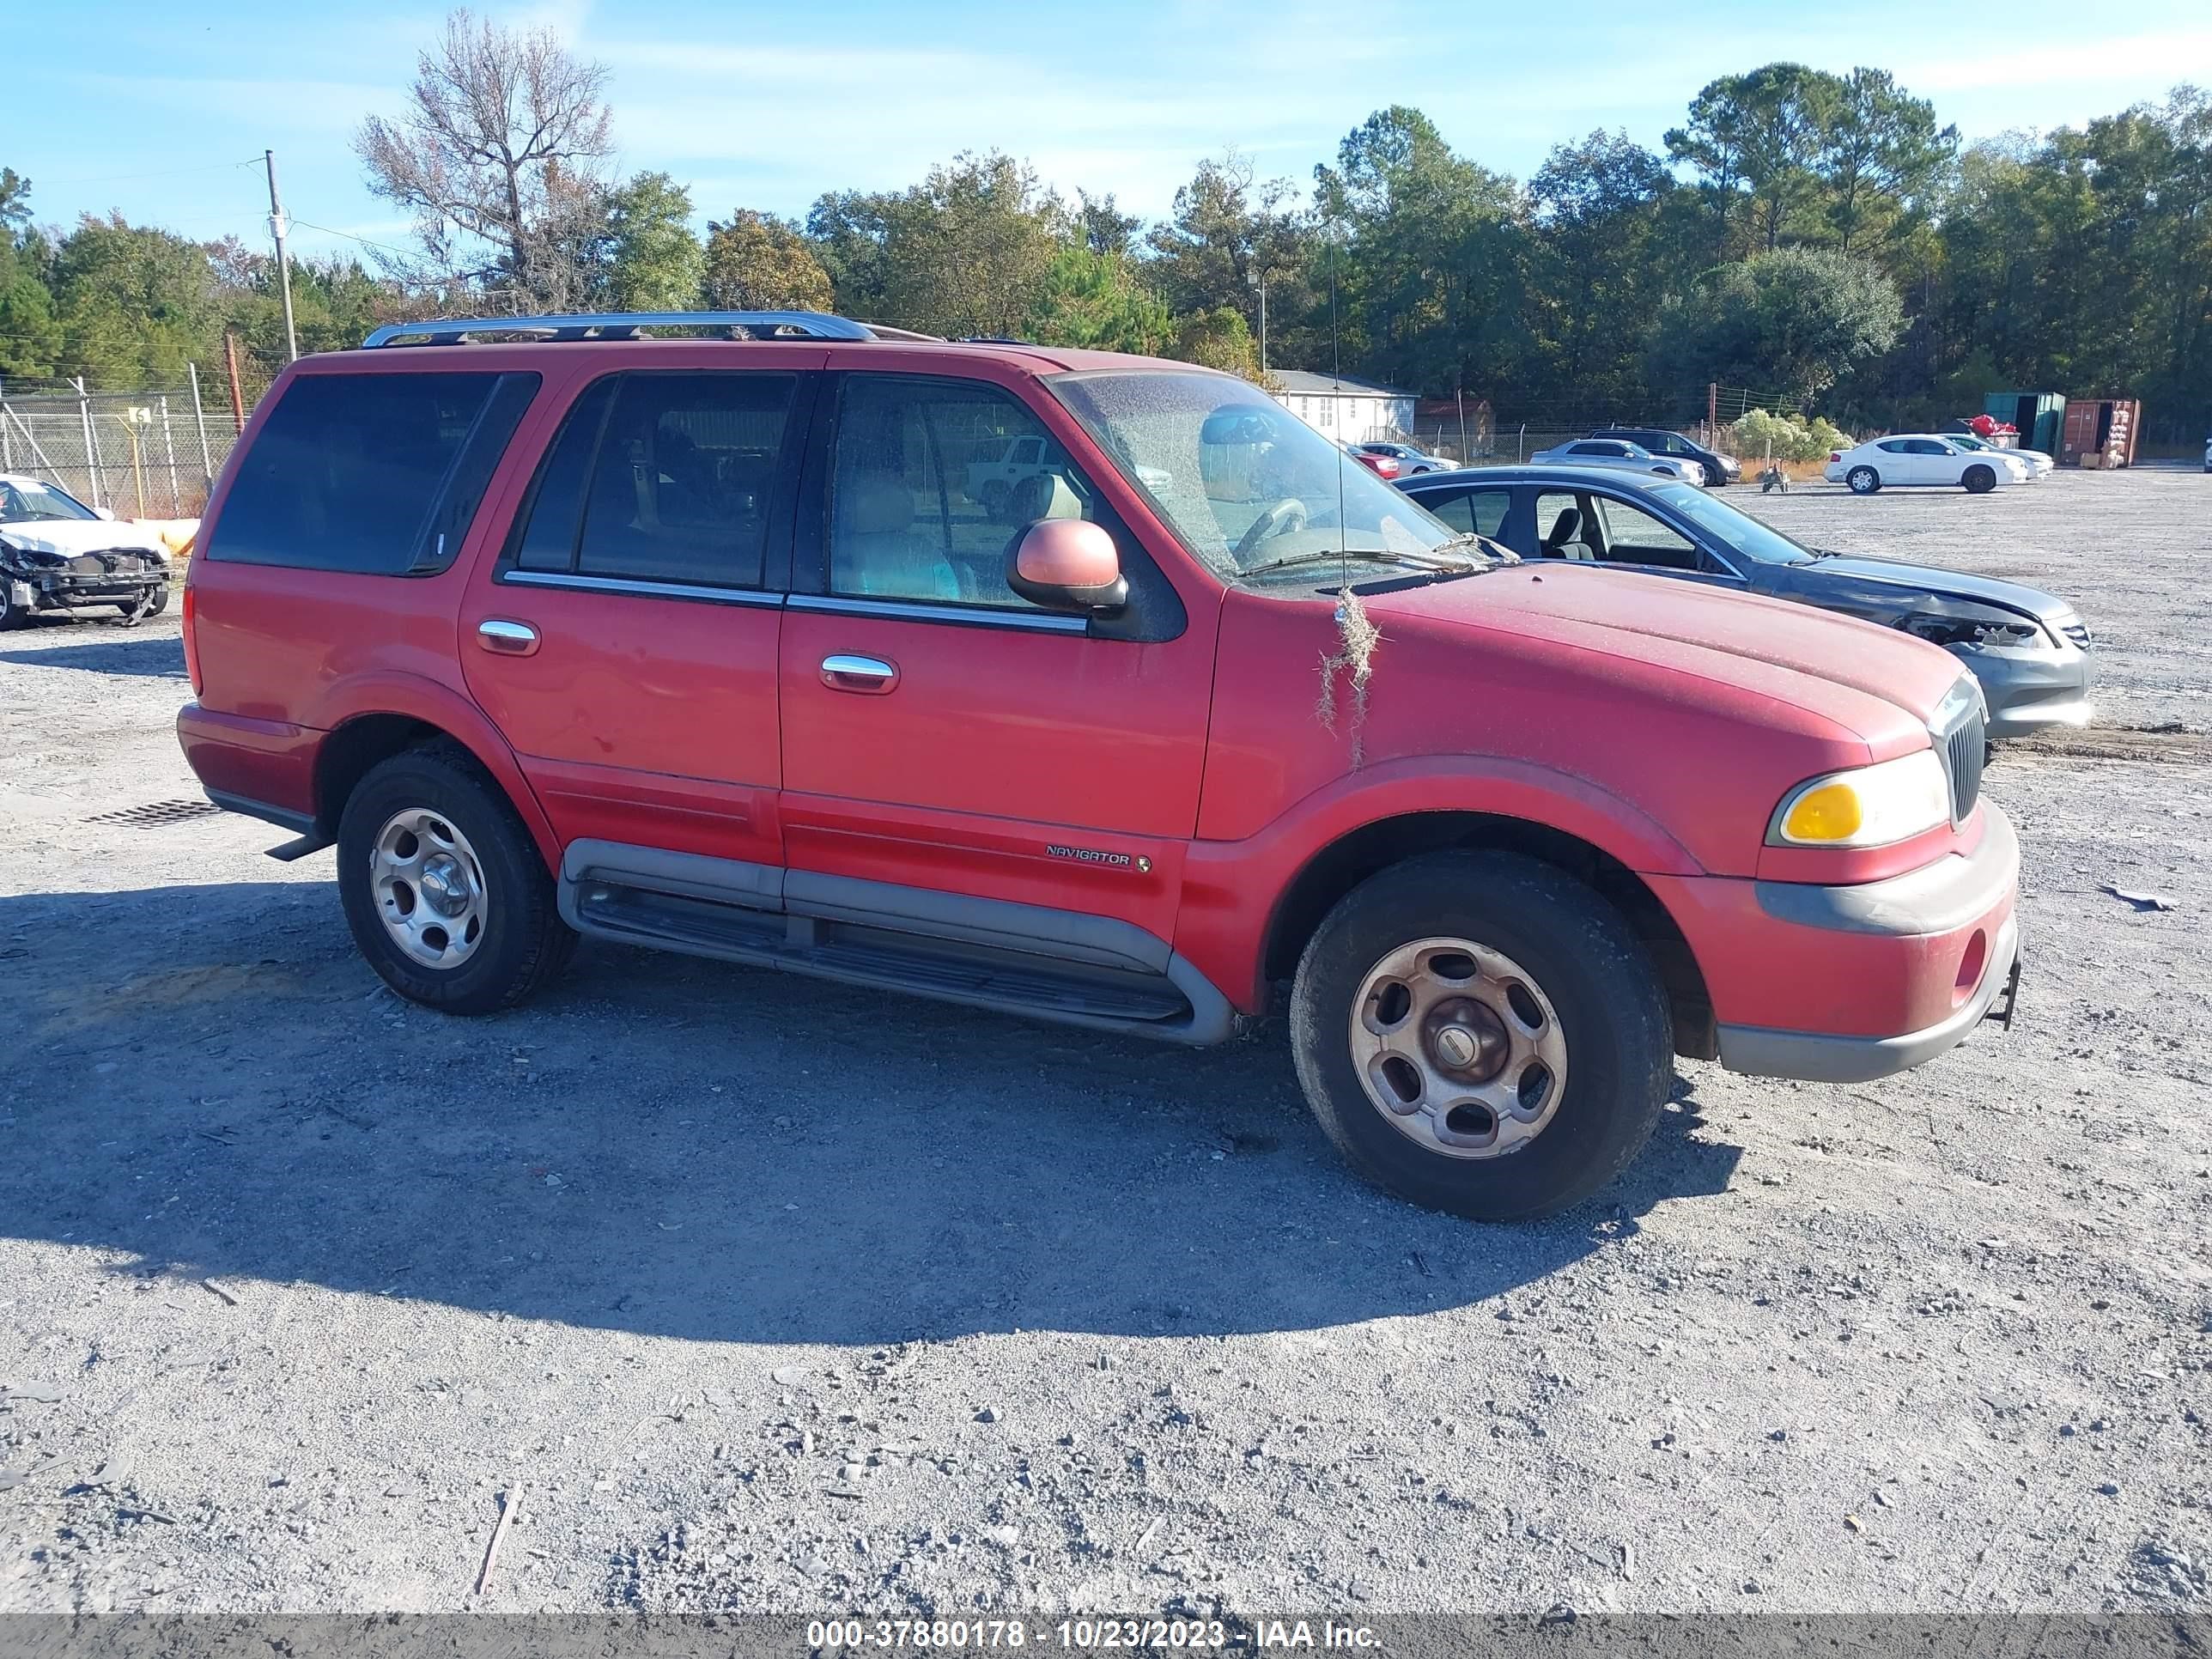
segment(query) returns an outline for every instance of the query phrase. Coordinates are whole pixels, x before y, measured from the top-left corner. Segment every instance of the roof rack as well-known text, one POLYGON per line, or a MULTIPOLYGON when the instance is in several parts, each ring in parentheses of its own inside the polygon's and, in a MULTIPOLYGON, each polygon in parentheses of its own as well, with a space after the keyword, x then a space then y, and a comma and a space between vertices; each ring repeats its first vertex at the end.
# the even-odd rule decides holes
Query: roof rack
POLYGON ((809 311, 694 311, 447 319, 390 325, 375 329, 365 339, 362 348, 465 343, 476 335, 532 334, 556 342, 631 339, 641 328, 708 328, 724 330, 729 337, 754 339, 798 338, 859 341, 885 337, 919 338, 906 331, 878 331, 847 319, 809 311))

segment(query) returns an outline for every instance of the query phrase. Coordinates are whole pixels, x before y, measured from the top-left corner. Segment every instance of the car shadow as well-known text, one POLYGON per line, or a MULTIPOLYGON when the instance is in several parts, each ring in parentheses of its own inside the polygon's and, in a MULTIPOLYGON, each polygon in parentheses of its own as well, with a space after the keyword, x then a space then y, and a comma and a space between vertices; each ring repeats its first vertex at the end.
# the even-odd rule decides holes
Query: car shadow
MULTIPOLYGON (((34 648, 0 650, 0 663, 45 668, 58 668, 130 677, 185 678, 187 674, 181 637, 179 634, 137 634, 115 630, 112 636, 70 644, 41 645, 34 648)), ((27 630, 2 636, 11 643, 40 637, 27 630)), ((58 627, 45 630, 50 639, 62 630, 58 627)))
POLYGON ((656 953, 586 948, 562 981, 525 1010, 468 1020, 401 1004, 355 953, 330 884, 313 880, 0 897, 0 955, 16 992, 0 1109, 0 1232, 118 1254, 118 1274, 311 1284, 529 1318, 695 1340, 864 1344, 1035 1329, 1129 1335, 1303 1330, 1474 1303, 1538 1285, 1564 1265, 1614 1246, 1656 1204, 1724 1190, 1741 1151, 1712 1134, 1681 1084, 1650 1148, 1624 1180, 1574 1213, 1534 1224, 1485 1228, 1415 1209, 1367 1188, 1343 1168, 1303 1106, 1278 1026, 1249 1041, 1199 1053, 656 953))

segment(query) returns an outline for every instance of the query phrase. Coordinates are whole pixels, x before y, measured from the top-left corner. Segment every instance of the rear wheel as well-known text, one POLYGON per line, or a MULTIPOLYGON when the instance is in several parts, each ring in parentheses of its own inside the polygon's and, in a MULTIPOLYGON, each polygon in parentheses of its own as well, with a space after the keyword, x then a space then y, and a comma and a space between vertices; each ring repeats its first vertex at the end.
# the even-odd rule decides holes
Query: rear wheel
POLYGON ((1876 493, 1882 488, 1882 482, 1878 472, 1871 466, 1859 466, 1852 469, 1848 474, 1846 479, 1847 485, 1853 493, 1867 496, 1876 493))
POLYGON ((392 989, 412 1000, 456 1013, 488 1012, 520 1002, 559 973, 574 947, 574 936, 557 914, 553 882, 512 804, 463 750, 443 744, 394 756, 370 770, 348 799, 341 818, 337 843, 340 896, 350 929, 362 954, 392 989))
POLYGON ((1346 896, 1310 940, 1298 966, 1291 1012, 1294 1060, 1310 1107, 1351 1167, 1373 1183, 1417 1203, 1480 1221, 1521 1220, 1565 1209, 1613 1179, 1646 1142, 1667 1095, 1673 1048, 1669 1016, 1648 956, 1624 920, 1590 890, 1551 866, 1517 855, 1486 852, 1431 854, 1384 871, 1346 896))
POLYGON ((1967 492, 1977 494, 1987 493, 1995 488, 1996 481, 1994 471, 1986 465, 1978 465, 1966 470, 1960 480, 1967 492))

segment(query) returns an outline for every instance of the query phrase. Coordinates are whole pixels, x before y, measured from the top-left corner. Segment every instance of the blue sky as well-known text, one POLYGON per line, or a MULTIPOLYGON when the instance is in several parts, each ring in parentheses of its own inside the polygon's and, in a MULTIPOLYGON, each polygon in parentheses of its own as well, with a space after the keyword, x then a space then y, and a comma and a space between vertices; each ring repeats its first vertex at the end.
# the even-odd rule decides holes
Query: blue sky
MULTIPOLYGON (((1822 8, 1725 0, 1608 8, 1472 4, 1139 0, 1085 6, 835 0, 771 7, 671 0, 544 0, 483 8, 504 21, 544 23, 609 67, 621 167, 665 169, 691 187, 702 221, 742 205, 795 215, 824 189, 900 186, 958 149, 998 147, 1032 160, 1049 184, 1117 193, 1126 208, 1158 216, 1200 158, 1236 145, 1263 170, 1304 180, 1351 126, 1393 101, 1424 108, 1463 154, 1524 179, 1553 143, 1618 126, 1652 146, 1711 77, 1785 57, 1839 70, 1866 61, 1890 70, 1972 138, 2075 123, 2212 76, 2212 4, 2206 0, 2134 0, 2107 13, 2068 0, 1982 3, 1873 0, 1822 8)), ((395 112, 416 52, 438 29, 441 9, 256 0, 209 9, 144 0, 13 8, 11 84, 40 89, 34 112, 17 101, 0 129, 0 162, 33 179, 34 212, 49 223, 112 208, 197 238, 267 236, 259 151, 274 147, 299 248, 309 253, 405 240, 405 219, 367 192, 348 140, 366 113, 395 112)))

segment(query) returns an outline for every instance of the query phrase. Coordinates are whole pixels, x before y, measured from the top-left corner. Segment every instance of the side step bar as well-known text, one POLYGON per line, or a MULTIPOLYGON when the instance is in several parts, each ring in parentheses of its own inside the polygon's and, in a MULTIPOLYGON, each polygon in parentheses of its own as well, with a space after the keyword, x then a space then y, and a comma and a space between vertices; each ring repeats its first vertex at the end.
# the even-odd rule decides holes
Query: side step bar
POLYGON ((1075 1024, 1204 1046, 1235 1035, 1239 1019, 1224 996, 1163 940, 1131 923, 1073 912, 603 842, 579 841, 566 849, 558 887, 561 915, 578 932, 617 943, 647 945, 1075 1024))

